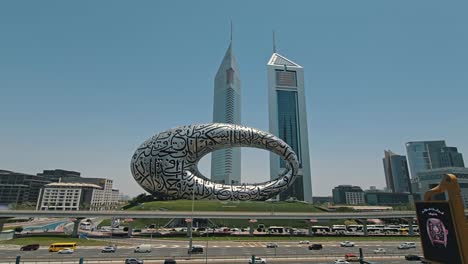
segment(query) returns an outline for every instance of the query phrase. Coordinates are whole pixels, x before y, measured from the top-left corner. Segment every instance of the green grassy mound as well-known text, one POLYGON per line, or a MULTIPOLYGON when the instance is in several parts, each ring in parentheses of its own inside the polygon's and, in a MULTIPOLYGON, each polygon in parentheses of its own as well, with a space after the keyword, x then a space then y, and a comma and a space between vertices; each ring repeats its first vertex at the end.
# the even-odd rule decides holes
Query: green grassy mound
MULTIPOLYGON (((233 211, 256 212, 321 212, 318 208, 311 204, 299 202, 265 202, 259 201, 237 202, 204 201, 194 201, 194 211, 233 211)), ((144 203, 128 209, 129 210, 147 210, 180 211, 192 211, 192 200, 177 200, 175 201, 156 201, 144 203)))

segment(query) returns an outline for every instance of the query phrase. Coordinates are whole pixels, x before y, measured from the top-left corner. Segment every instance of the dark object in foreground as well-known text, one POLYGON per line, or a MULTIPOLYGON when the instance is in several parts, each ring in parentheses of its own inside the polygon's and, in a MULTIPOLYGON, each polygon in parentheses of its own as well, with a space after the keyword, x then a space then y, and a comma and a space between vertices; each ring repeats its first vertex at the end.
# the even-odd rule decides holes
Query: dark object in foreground
POLYGON ((21 247, 20 250, 23 251, 27 251, 38 250, 40 246, 38 245, 40 244, 29 244, 31 245, 26 245, 21 247))
POLYGON ((174 260, 176 259, 165 259, 164 264, 176 264, 178 263, 174 260))
POLYGON ((413 261, 417 261, 421 260, 421 257, 420 257, 416 255, 406 255, 405 258, 406 260, 413 261))

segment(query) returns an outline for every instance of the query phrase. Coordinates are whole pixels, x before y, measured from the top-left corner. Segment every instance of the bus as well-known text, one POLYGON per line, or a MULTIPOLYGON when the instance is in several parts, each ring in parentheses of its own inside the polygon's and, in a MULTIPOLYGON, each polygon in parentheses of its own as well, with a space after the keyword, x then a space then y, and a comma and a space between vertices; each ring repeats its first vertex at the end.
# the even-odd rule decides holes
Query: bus
POLYGON ((313 233, 316 234, 326 234, 330 232, 331 230, 329 226, 312 226, 311 228, 313 233))
POLYGON ((384 233, 387 234, 399 234, 400 232, 400 228, 398 227, 394 227, 388 226, 390 227, 385 227, 384 229, 384 233))
POLYGON ((270 226, 268 229, 268 233, 271 234, 279 234, 277 233, 281 234, 289 232, 287 231, 289 230, 284 227, 280 226, 270 226))
POLYGON ((347 230, 346 231, 346 226, 344 225, 332 225, 332 232, 335 232, 335 234, 345 234, 347 230))
POLYGON ((75 250, 77 246, 77 243, 75 242, 65 242, 63 243, 54 243, 49 246, 49 252, 57 252, 63 249, 68 248, 75 250))
POLYGON ((347 231, 350 232, 362 232, 363 228, 363 225, 347 225, 346 228, 347 231))

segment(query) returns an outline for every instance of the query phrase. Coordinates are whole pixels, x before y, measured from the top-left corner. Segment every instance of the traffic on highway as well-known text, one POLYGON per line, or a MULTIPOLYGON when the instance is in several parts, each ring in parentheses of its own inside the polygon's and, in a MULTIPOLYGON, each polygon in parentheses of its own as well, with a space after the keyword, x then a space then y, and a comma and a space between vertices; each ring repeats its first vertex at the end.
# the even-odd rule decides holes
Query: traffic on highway
POLYGON ((82 257, 86 260, 106 259, 111 260, 122 260, 134 258, 142 261, 149 260, 162 260, 171 259, 175 260, 196 259, 226 259, 243 260, 247 262, 252 255, 272 261, 282 258, 299 258, 337 260, 344 260, 350 262, 358 260, 359 254, 358 248, 362 248, 365 257, 372 259, 398 259, 405 262, 405 256, 413 256, 420 257, 422 253, 419 243, 387 241, 388 242, 368 241, 356 242, 352 241, 312 243, 308 241, 268 242, 245 241, 241 242, 218 241, 212 242, 197 242, 189 253, 187 241, 167 241, 144 239, 128 239, 131 244, 125 245, 89 246, 80 247, 79 244, 55 243, 49 246, 31 247, 27 249, 13 246, 0 248, 0 259, 13 260, 19 255, 23 261, 56 260, 70 260, 82 257), (411 245, 402 249, 401 245, 411 245))

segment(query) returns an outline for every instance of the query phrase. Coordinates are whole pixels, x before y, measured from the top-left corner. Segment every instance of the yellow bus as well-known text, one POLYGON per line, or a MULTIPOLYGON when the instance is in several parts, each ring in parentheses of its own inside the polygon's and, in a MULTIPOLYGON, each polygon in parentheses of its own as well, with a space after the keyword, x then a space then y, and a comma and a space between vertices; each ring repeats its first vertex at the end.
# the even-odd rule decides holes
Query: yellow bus
POLYGON ((56 252, 62 249, 69 248, 75 250, 77 245, 77 243, 75 242, 64 242, 62 243, 54 243, 49 246, 49 252, 56 252))
POLYGON ((400 234, 403 235, 408 235, 409 231, 409 229, 407 228, 400 228, 399 231, 400 234))

